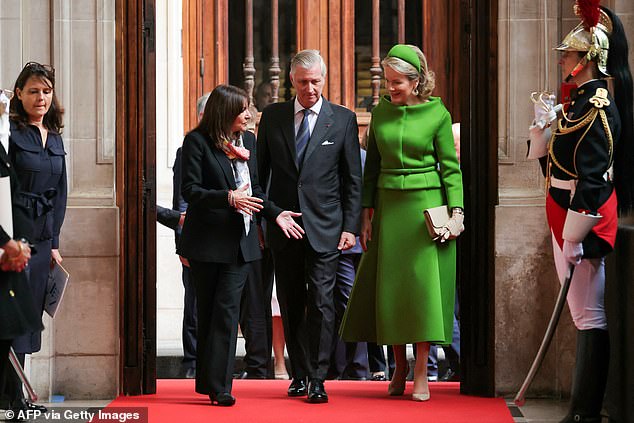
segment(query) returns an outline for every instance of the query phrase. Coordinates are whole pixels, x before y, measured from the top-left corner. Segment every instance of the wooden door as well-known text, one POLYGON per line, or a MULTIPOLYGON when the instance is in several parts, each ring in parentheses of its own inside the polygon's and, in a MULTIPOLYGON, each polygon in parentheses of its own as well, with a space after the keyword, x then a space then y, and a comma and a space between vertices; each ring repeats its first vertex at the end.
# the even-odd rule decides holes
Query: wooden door
POLYGON ((155 26, 154 22, 155 0, 116 0, 117 79, 120 83, 117 92, 117 204, 120 210, 120 259, 121 303, 120 316, 121 350, 121 392, 131 395, 156 393, 156 267, 155 140, 156 136, 155 123, 155 26))

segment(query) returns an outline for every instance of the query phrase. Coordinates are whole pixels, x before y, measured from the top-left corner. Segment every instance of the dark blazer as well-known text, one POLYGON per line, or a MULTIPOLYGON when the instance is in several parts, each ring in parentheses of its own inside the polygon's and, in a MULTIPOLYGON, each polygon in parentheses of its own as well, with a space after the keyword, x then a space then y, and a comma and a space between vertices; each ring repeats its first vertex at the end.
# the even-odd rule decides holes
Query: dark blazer
POLYGON ((174 210, 157 205, 157 221, 161 224, 171 229, 176 231, 178 228, 178 224, 180 220, 181 214, 179 211, 174 210))
MULTIPOLYGON (((29 332, 38 331, 42 329, 40 314, 36 308, 27 282, 25 272, 6 272, 0 271, 0 339, 11 339, 29 332)), ((23 238, 30 240, 33 232, 32 219, 29 215, 29 210, 22 200, 17 176, 14 171, 4 147, 0 143, 0 178, 9 177, 12 191, 13 240, 23 238)), ((0 246, 6 244, 10 239, 5 229, 0 226, 0 246)), ((7 207, 4 203, 1 207, 7 207)))
MULTIPOLYGON (((275 205, 262 212, 269 220, 273 219, 283 210, 290 210, 302 213, 301 222, 311 247, 318 252, 329 252, 336 251, 342 231, 357 233, 360 218, 361 182, 361 168, 356 115, 346 108, 330 103, 324 97, 322 106, 308 144, 301 170, 296 163, 296 155, 294 123, 294 100, 269 105, 263 112, 258 132, 258 161, 262 186, 266 186, 270 176, 269 200, 275 205)), ((288 239, 277 226, 270 225, 266 240, 274 250, 283 248, 288 239)))
MULTIPOLYGON (((252 221, 249 234, 245 236, 244 229, 243 216, 228 204, 228 191, 237 189, 230 161, 224 153, 213 146, 211 137, 194 129, 185 138, 182 149, 182 195, 188 203, 187 214, 180 238, 177 253, 183 257, 204 262, 225 263, 238 263, 240 254, 246 263, 261 258, 256 225, 252 221)), ((252 152, 248 164, 250 173, 253 196, 265 198, 258 182, 254 133, 246 132, 243 134, 244 146, 252 152)))
MULTIPOLYGON (((182 195, 182 147, 179 147, 176 152, 175 160, 173 166, 173 184, 172 209, 181 212, 186 212, 188 204, 184 199, 182 195)), ((175 241, 177 247, 178 245, 181 232, 181 228, 177 226, 174 230, 175 232, 175 241)))

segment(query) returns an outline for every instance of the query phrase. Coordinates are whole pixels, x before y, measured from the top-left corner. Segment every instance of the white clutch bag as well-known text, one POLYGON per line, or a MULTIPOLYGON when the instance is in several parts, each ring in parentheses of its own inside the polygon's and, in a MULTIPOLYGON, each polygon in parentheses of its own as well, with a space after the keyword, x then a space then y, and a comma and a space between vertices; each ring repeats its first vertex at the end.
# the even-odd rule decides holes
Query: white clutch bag
POLYGON ((443 205, 438 207, 430 208, 424 210, 424 216, 427 229, 430 235, 435 242, 440 236, 443 228, 450 218, 449 210, 447 205, 443 205))

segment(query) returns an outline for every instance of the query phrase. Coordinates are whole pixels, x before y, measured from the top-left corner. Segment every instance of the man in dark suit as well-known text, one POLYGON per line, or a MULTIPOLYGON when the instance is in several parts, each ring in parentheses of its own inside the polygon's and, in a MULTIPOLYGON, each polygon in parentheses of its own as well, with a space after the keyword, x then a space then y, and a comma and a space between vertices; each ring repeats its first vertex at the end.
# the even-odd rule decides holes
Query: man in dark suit
POLYGON ((267 241, 273 251, 277 288, 293 379, 288 391, 288 396, 302 396, 308 394, 308 401, 314 403, 328 402, 323 382, 328 370, 335 326, 333 291, 340 252, 354 246, 360 212, 361 186, 361 169, 356 115, 350 110, 330 103, 321 94, 325 83, 326 67, 317 50, 303 50, 291 60, 290 78, 298 96, 292 101, 272 104, 263 110, 258 133, 258 162, 261 178, 261 186, 266 186, 270 177, 269 199, 274 205, 263 212, 270 220, 283 209, 302 213, 300 224, 306 232, 303 240, 291 240, 272 224, 267 235, 267 241))

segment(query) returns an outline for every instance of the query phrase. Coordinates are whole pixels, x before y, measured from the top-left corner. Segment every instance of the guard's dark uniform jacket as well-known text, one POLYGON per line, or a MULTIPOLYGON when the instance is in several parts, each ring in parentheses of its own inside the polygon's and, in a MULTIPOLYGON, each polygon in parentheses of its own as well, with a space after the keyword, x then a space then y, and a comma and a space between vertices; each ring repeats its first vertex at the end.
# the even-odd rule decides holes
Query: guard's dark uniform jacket
MULTIPOLYGON (((6 272, 0 271, 0 339, 9 340, 28 332, 41 331, 42 325, 40 313, 36 310, 26 278, 25 272, 6 272)), ((13 234, 14 239, 24 238, 30 240, 32 233, 32 221, 28 214, 28 209, 19 201, 15 201, 19 196, 19 186, 16 174, 2 145, 0 143, 0 177, 10 177, 12 193, 13 234)), ((8 233, 0 225, 0 247, 10 240, 8 233)))
POLYGON ((567 111, 565 118, 560 119, 549 143, 548 169, 548 178, 555 178, 562 181, 576 180, 576 187, 572 196, 570 190, 554 187, 551 180, 547 202, 547 212, 549 224, 560 246, 564 244, 561 237, 566 215, 568 209, 603 216, 601 220, 586 237, 583 242, 584 258, 595 258, 602 257, 612 251, 616 239, 617 221, 617 204, 616 195, 608 173, 613 161, 613 153, 621 132, 621 122, 614 100, 607 90, 607 82, 603 80, 591 80, 579 87, 567 111))

